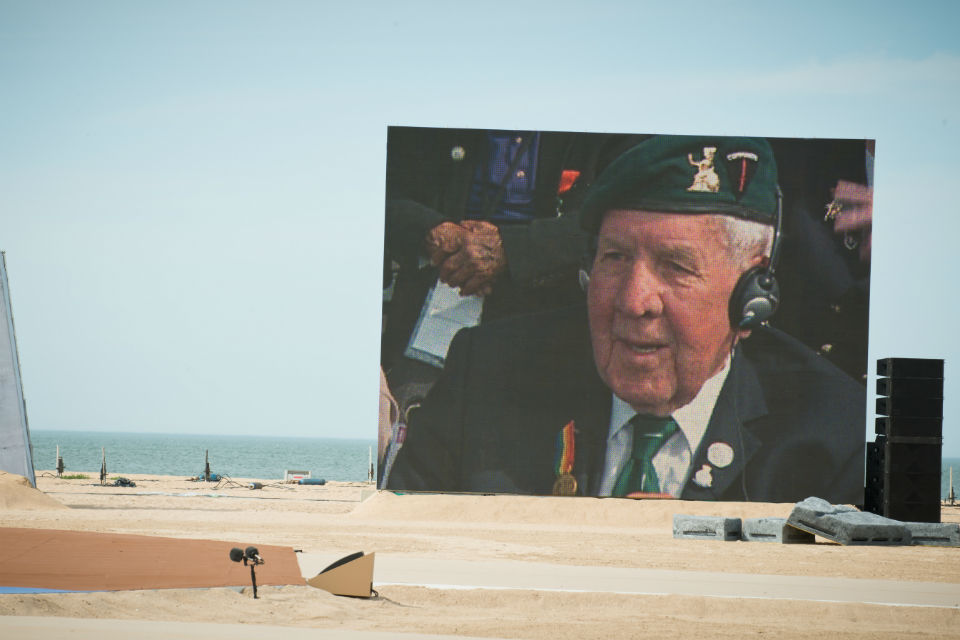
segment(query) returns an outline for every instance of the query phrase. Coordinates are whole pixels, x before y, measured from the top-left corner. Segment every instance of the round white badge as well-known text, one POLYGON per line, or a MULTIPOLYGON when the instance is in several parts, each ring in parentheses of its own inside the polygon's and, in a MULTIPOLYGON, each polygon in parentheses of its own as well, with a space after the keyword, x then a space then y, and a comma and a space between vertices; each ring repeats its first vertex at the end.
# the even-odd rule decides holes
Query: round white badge
POLYGON ((708 447, 707 454, 707 458, 710 463, 719 468, 724 468, 731 464, 734 458, 734 451, 730 444, 723 442, 715 442, 708 447))

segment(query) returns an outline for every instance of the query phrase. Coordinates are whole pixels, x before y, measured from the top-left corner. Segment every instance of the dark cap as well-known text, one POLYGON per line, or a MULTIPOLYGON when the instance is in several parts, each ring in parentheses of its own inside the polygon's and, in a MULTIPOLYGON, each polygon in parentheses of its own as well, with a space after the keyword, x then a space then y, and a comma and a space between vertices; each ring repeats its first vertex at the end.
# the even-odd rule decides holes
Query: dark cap
POLYGON ((653 137, 631 148, 616 159, 603 171, 586 196, 581 212, 581 226, 594 234, 598 231, 604 213, 613 209, 631 209, 672 213, 714 213, 734 216, 774 225, 777 213, 777 170, 772 150, 767 140, 756 138, 712 136, 683 136, 663 135, 653 137))

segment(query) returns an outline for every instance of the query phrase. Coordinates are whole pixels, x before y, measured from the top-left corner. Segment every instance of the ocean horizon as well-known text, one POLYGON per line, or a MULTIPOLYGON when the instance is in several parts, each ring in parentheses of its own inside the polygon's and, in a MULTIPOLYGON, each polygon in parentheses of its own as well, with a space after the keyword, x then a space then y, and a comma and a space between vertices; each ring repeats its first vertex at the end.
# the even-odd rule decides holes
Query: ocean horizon
MULTIPOLYGON (((282 479, 285 470, 308 470, 312 477, 333 481, 362 482, 367 480, 371 451, 376 451, 377 443, 372 439, 353 439, 297 437, 143 433, 30 429, 34 469, 55 469, 57 445, 68 473, 99 474, 101 463, 101 447, 105 450, 108 475, 136 474, 134 473, 194 477, 203 475, 205 458, 208 451, 211 473, 229 477, 273 479, 282 479)), ((948 499, 950 472, 953 468, 953 484, 956 495, 960 499, 960 458, 943 457, 941 464, 941 499, 948 499)))
POLYGON ((374 439, 351 439, 299 437, 145 433, 30 429, 34 469, 55 469, 57 446, 65 465, 65 473, 99 474, 101 466, 101 447, 106 457, 106 468, 110 476, 129 474, 148 474, 195 477, 203 474, 208 454, 211 473, 228 477, 274 479, 282 479, 285 470, 311 471, 311 477, 334 481, 362 482, 367 480, 371 448, 375 457, 377 445, 374 439))

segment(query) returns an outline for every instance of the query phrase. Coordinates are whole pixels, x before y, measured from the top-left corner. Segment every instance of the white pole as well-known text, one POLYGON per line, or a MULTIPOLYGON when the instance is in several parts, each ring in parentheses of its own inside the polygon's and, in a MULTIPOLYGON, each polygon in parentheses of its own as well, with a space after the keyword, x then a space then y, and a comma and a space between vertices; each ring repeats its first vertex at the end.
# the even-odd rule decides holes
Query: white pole
POLYGON ((951 506, 955 501, 955 497, 953 483, 953 469, 952 465, 949 469, 949 490, 948 495, 951 506))

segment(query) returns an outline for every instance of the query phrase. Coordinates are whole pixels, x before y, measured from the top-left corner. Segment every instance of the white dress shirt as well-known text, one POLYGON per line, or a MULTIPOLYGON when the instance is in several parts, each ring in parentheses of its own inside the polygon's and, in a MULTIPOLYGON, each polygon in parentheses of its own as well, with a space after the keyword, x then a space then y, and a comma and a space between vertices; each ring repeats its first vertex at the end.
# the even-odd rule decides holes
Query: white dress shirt
MULTIPOLYGON (((659 450, 652 461, 658 477, 661 491, 678 498, 691 473, 692 456, 701 443, 722 387, 729 372, 730 362, 729 356, 721 370, 705 382, 697 396, 688 404, 675 411, 672 416, 680 428, 659 450)), ((612 408, 606 449, 604 469, 599 492, 599 496, 610 496, 621 471, 632 455, 633 430, 629 422, 637 413, 630 405, 615 395, 612 395, 612 408)))

